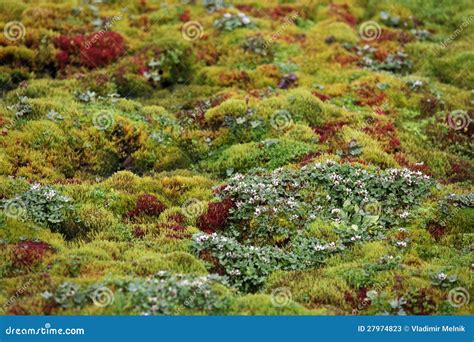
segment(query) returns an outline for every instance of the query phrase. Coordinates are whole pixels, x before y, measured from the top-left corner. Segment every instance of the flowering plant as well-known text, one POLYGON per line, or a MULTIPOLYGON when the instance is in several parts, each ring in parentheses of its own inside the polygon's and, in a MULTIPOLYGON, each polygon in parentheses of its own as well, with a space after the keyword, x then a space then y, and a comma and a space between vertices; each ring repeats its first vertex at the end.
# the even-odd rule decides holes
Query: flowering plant
POLYGON ((18 207, 18 218, 29 219, 40 225, 47 225, 51 227, 56 227, 61 223, 66 220, 68 214, 72 212, 73 208, 70 198, 62 195, 50 186, 42 186, 38 183, 36 183, 31 186, 29 190, 22 194, 12 199, 4 201, 4 207, 8 210, 9 207, 18 207))
POLYGON ((251 27, 254 25, 251 21, 250 18, 243 13, 240 12, 236 14, 226 13, 219 19, 215 20, 214 25, 218 29, 226 31, 232 31, 237 28, 242 27, 251 27))

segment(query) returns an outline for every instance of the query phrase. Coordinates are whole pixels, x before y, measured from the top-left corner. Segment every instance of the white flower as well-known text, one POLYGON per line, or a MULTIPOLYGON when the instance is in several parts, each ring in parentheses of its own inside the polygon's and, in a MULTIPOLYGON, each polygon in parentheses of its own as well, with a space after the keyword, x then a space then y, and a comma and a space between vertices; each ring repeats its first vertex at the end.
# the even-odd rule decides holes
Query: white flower
POLYGON ((232 17, 233 16, 229 13, 226 13, 222 16, 227 19, 228 19, 232 17))
POLYGON ((439 280, 444 281, 447 277, 448 276, 444 273, 442 272, 437 275, 437 276, 439 280))
POLYGON ((246 25, 250 24, 251 21, 250 20, 248 17, 243 17, 242 19, 242 23, 246 25))
POLYGON ((35 183, 29 188, 32 190, 37 190, 42 186, 38 183, 35 183))
POLYGON ((403 241, 397 241, 396 244, 397 246, 402 248, 407 247, 407 242, 403 241))
POLYGON ((408 218, 409 214, 409 212, 405 210, 406 211, 403 211, 400 215, 399 214, 400 218, 404 219, 408 218))

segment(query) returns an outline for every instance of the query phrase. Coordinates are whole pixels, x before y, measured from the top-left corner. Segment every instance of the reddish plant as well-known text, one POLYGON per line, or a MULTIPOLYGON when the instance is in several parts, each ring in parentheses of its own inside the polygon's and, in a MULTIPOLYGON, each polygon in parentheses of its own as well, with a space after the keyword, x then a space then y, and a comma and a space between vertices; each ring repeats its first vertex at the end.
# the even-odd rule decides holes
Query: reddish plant
POLYGON ((391 122, 385 122, 376 120, 378 121, 373 122, 364 128, 363 131, 368 134, 380 141, 384 144, 385 151, 389 153, 395 152, 400 150, 401 146, 400 141, 397 136, 396 126, 391 122))
POLYGON ((399 32, 397 31, 393 31, 383 28, 382 28, 380 36, 377 39, 378 42, 389 41, 395 41, 404 44, 408 43, 414 40, 414 39, 413 35, 404 31, 399 32))
POLYGON ((362 106, 372 106, 376 105, 377 106, 381 105, 384 100, 386 95, 381 91, 369 85, 365 84, 357 90, 358 99, 356 102, 357 105, 362 106))
POLYGON ((144 237, 145 233, 141 228, 137 226, 137 227, 134 228, 133 234, 136 238, 140 238, 144 237))
POLYGON ((332 98, 329 96, 316 91, 314 91, 313 90, 312 95, 317 97, 322 101, 324 102, 329 100, 332 98))
POLYGON ((343 66, 356 63, 360 60, 360 57, 351 55, 343 54, 337 54, 332 58, 334 62, 338 63, 343 66))
POLYGON ((303 156, 299 163, 302 167, 303 166, 309 163, 315 158, 321 154, 318 152, 313 152, 303 156))
POLYGON ((428 227, 428 231, 433 238, 437 241, 439 241, 441 237, 445 234, 445 228, 438 223, 434 222, 431 222, 428 227))
POLYGON ((223 228, 227 222, 229 211, 233 206, 233 203, 231 199, 227 199, 221 202, 209 203, 207 211, 198 218, 197 227, 203 231, 208 233, 212 233, 223 228))
POLYGON ((140 216, 159 216, 166 208, 166 206, 158 200, 155 196, 148 194, 143 194, 138 197, 135 209, 128 212, 127 216, 130 218, 134 218, 140 216))
POLYGON ((225 269, 219 262, 218 258, 212 255, 209 251, 205 250, 204 250, 199 253, 199 257, 203 260, 207 262, 212 265, 211 269, 209 270, 211 273, 215 273, 221 275, 227 274, 225 269))
POLYGON ((408 314, 413 315, 428 315, 433 314, 436 310, 437 305, 434 297, 434 293, 432 289, 426 288, 422 288, 417 290, 411 291, 404 296, 406 302, 403 306, 403 308, 408 314))
POLYGON ((450 163, 451 171, 451 175, 448 180, 449 182, 453 183, 455 182, 472 181, 474 178, 472 167, 470 163, 466 161, 459 159, 454 159, 454 158, 449 161, 450 163))
POLYGON ((185 222, 185 216, 179 213, 177 213, 169 215, 168 220, 171 221, 181 224, 185 222))
POLYGON ((184 12, 179 15, 179 19, 180 21, 186 23, 184 22, 188 22, 191 18, 189 10, 185 10, 184 12))
POLYGON ((41 261, 43 257, 48 251, 52 251, 52 247, 48 244, 44 242, 38 241, 24 241, 16 244, 13 249, 11 258, 13 267, 18 268, 26 267, 27 268, 31 267, 35 265, 41 261))
POLYGON ((278 5, 278 6, 270 8, 269 7, 268 14, 271 18, 271 19, 276 20, 286 17, 292 13, 296 11, 293 7, 287 6, 278 5))
POLYGON ((409 162, 401 152, 399 152, 394 155, 395 159, 398 163, 401 166, 405 167, 413 171, 419 171, 427 175, 431 175, 431 172, 429 166, 428 166, 423 163, 417 163, 413 164, 409 162))
POLYGON ((347 123, 343 122, 331 122, 333 123, 328 123, 322 126, 318 127, 313 127, 313 131, 319 135, 320 137, 320 142, 324 143, 325 142, 331 137, 341 128, 347 123))
POLYGON ((220 86, 224 86, 245 85, 249 83, 250 82, 250 78, 249 74, 245 71, 235 70, 230 70, 232 71, 222 72, 219 75, 220 86))
POLYGON ((160 231, 164 232, 167 238, 176 239, 190 238, 190 234, 186 232, 186 227, 181 225, 180 224, 171 222, 171 223, 167 222, 169 223, 164 223, 159 225, 158 228, 160 231))
POLYGON ((346 4, 335 4, 331 3, 329 8, 329 12, 340 20, 341 20, 352 26, 354 26, 357 24, 357 20, 355 16, 354 16, 350 13, 349 6, 346 4))
POLYGON ((367 288, 364 287, 357 290, 357 293, 354 294, 348 291, 346 291, 344 295, 345 301, 349 304, 354 308, 358 309, 362 309, 370 305, 370 300, 367 299, 367 288))
POLYGON ((124 52, 124 41, 121 35, 115 32, 108 32, 100 31, 87 36, 79 35, 72 37, 62 35, 55 39, 55 44, 59 50, 56 57, 61 70, 68 64, 78 64, 92 68, 104 66, 117 59, 124 52))
POLYGON ((439 104, 439 102, 437 98, 433 96, 429 95, 420 100, 420 111, 423 117, 431 116, 435 114, 438 108, 439 104))

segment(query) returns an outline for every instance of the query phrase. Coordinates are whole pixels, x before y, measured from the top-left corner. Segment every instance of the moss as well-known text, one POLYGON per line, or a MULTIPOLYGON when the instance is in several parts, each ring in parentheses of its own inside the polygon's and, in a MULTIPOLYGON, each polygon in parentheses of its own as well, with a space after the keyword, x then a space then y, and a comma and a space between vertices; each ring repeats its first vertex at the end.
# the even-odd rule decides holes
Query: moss
POLYGON ((310 270, 312 271, 300 272, 301 271, 275 273, 269 278, 268 285, 270 291, 284 285, 291 294, 294 301, 304 303, 307 307, 316 308, 322 307, 331 308, 347 308, 347 304, 345 300, 345 295, 350 289, 347 283, 342 278, 328 277, 322 270, 310 270))
POLYGON ((444 58, 438 60, 433 71, 438 78, 443 82, 444 82, 459 86, 466 89, 474 82, 473 74, 468 72, 474 68, 474 57, 472 52, 465 51, 453 55, 449 55, 444 58))
POLYGON ((344 140, 347 144, 354 138, 362 148, 362 158, 376 165, 379 165, 385 167, 397 167, 398 165, 394 158, 383 150, 379 143, 374 139, 369 136, 369 135, 359 131, 357 131, 347 126, 346 125, 343 129, 342 133, 344 140))
POLYGON ((282 307, 278 307, 272 304, 271 296, 262 294, 255 294, 236 298, 231 304, 231 310, 228 314, 249 315, 306 315, 325 314, 325 310, 308 310, 296 303, 292 302, 282 307))
POLYGON ((246 112, 247 108, 245 101, 235 99, 231 99, 224 102, 220 105, 216 107, 209 109, 205 114, 205 118, 207 123, 211 125, 215 125, 222 124, 226 116, 235 117, 243 116, 246 112))

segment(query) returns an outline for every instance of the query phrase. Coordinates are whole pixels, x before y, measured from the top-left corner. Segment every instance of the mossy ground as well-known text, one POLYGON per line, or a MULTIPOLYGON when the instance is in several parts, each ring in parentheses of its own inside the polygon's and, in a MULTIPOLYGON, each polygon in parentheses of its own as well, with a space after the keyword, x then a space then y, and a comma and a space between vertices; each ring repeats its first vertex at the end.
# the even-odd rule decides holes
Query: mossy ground
POLYGON ((104 1, 97 3, 11 0, 0 4, 0 85, 0 314, 174 314, 287 315, 354 314, 473 314, 474 231, 472 142, 474 9, 470 1, 353 0, 341 1, 234 1, 232 6, 210 1, 139 1, 104 1), (114 300, 99 304, 96 289, 109 290, 114 300), (215 244, 204 245, 201 233, 212 234, 215 244), (369 183, 367 198, 352 195, 369 183), (402 175, 392 185, 390 176, 403 169, 402 175), (339 184, 353 190, 341 197, 339 184), (152 284, 170 284, 158 291, 152 284), (375 214, 365 207, 375 202, 375 214), (362 29, 371 24, 372 33, 362 29), (315 166, 314 174, 304 171, 315 166))

